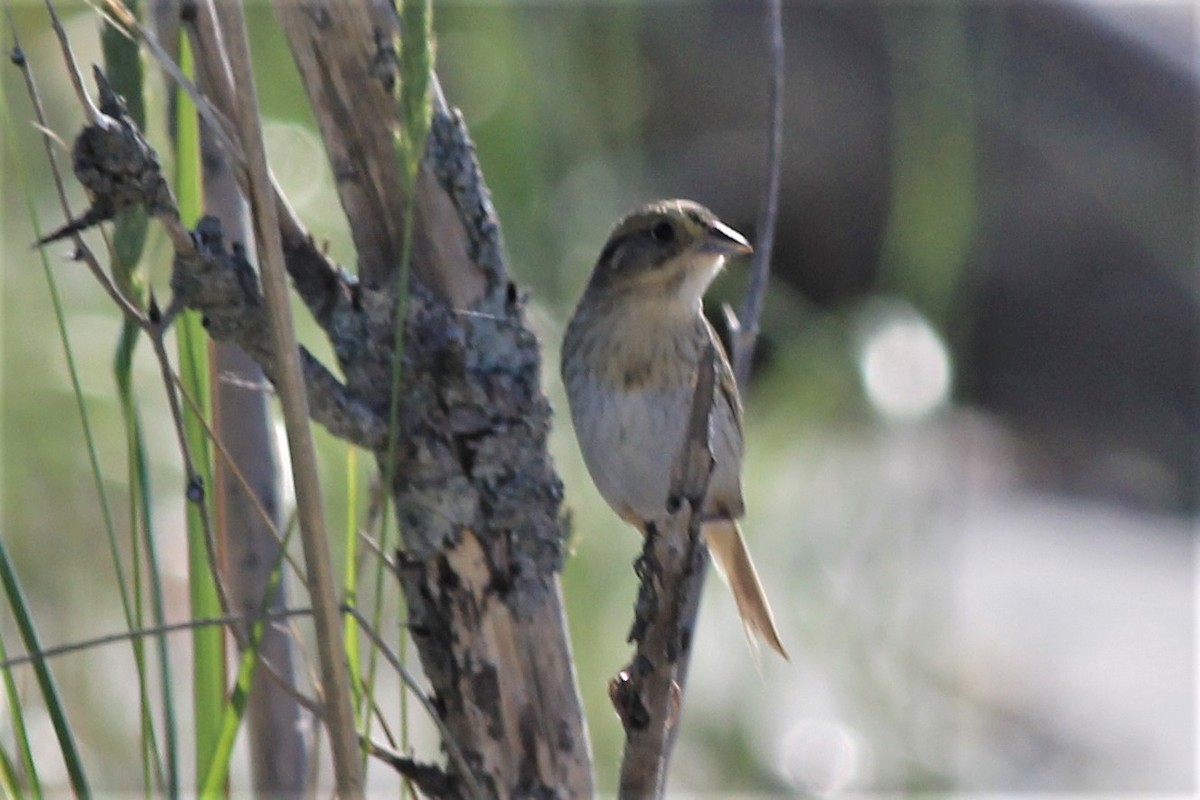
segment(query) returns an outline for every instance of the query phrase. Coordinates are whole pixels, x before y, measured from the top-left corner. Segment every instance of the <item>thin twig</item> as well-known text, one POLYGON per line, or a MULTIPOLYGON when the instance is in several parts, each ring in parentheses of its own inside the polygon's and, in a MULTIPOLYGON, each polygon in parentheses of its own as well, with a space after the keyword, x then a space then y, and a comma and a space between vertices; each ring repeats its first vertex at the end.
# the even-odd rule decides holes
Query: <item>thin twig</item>
POLYGON ((129 630, 47 648, 34 652, 8 658, 0 662, 0 670, 5 670, 99 647, 133 640, 160 636, 178 632, 216 626, 227 626, 246 621, 275 620, 312 615, 311 608, 293 608, 273 610, 261 613, 230 614, 208 618, 203 618, 129 630))
POLYGON ((369 551, 378 558, 397 581, 401 578, 401 572, 396 562, 383 551, 376 539, 369 534, 367 529, 358 530, 358 537, 366 546, 369 551))
MULTIPOLYGON (((263 612, 231 614, 129 630, 47 648, 34 652, 8 658, 0 662, 0 670, 6 670, 104 646, 140 639, 167 635, 173 633, 215 626, 233 627, 242 622, 265 620, 273 621, 312 615, 311 608, 280 609, 263 612)), ((285 690, 299 704, 319 719, 323 717, 323 709, 318 703, 306 697, 283 679, 271 664, 260 657, 260 664, 274 680, 279 681, 285 690)))
POLYGON ((203 418, 199 405, 186 391, 181 380, 177 374, 172 372, 172 379, 177 389, 205 431, 210 441, 215 447, 220 457, 251 504, 278 544, 284 557, 302 582, 308 584, 304 569, 286 549, 283 535, 242 472, 234 459, 207 420, 203 418))
POLYGON ((70 79, 78 100, 83 107, 91 123, 101 125, 105 124, 105 117, 91 99, 83 85, 82 77, 67 37, 52 0, 45 0, 45 4, 51 20, 52 27, 60 44, 67 66, 70 79))
MULTIPOLYGON (((185 429, 182 408, 175 392, 174 376, 164 344, 163 330, 157 329, 148 332, 159 366, 184 466, 187 483, 186 493, 188 502, 195 504, 200 517, 207 559, 220 606, 224 614, 229 614, 231 607, 228 592, 224 584, 211 524, 206 495, 211 488, 204 485, 202 476, 195 466, 185 429)), ((237 627, 230 628, 241 650, 247 645, 244 633, 237 627)))
POLYGON ((726 320, 729 325, 733 346, 731 356, 739 388, 745 397, 769 277, 777 220, 781 173, 783 125, 784 48, 781 0, 767 0, 767 27, 771 57, 769 104, 769 132, 765 181, 757 224, 757 232, 749 285, 739 314, 735 317, 730 307, 725 307, 726 320))
POLYGON ((237 99, 237 127, 247 162, 256 241, 259 251, 262 286, 278 370, 276 384, 281 402, 293 469, 301 536, 307 569, 310 600, 314 608, 314 622, 326 713, 326 727, 330 737, 338 795, 348 799, 363 795, 362 768, 348 673, 342 646, 343 638, 324 517, 321 487, 312 437, 303 372, 289 302, 288 281, 273 191, 267 168, 264 140, 243 9, 239 3, 236 13, 225 14, 227 52, 232 72, 244 77, 237 99))
POLYGON ((170 57, 154 35, 138 22, 135 16, 121 0, 100 0, 105 7, 100 12, 128 35, 143 44, 175 83, 186 93, 204 122, 212 129, 234 165, 244 173, 245 169, 245 155, 237 140, 232 123, 199 91, 194 82, 185 76, 179 66, 170 57))

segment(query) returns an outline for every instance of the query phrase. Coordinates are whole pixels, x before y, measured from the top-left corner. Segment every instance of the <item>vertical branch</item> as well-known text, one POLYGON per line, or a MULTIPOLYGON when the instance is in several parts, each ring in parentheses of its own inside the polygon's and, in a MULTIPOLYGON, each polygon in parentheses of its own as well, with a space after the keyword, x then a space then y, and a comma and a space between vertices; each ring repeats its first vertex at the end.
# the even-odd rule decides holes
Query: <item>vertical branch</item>
MULTIPOLYGON (((395 54, 388 46, 397 22, 387 3, 314 0, 304 4, 279 0, 274 4, 314 112, 355 242, 360 281, 354 323, 371 342, 342 363, 348 388, 382 414, 390 407, 394 360, 404 358, 392 495, 403 538, 399 572, 409 614, 408 628, 438 702, 438 712, 488 795, 500 797, 587 797, 593 795, 590 749, 571 657, 558 576, 565 554, 561 488, 546 447, 550 410, 540 387, 540 346, 524 319, 524 297, 509 280, 498 223, 462 116, 444 102, 434 77, 432 127, 414 187, 395 177, 399 170, 392 137, 396 105, 390 101, 395 54), (412 263, 402 354, 394 351, 397 257, 411 239, 412 263), (403 230, 404 208, 413 204, 412 231, 403 230)), ((386 444, 371 446, 383 472, 391 462, 386 444)), ((451 761, 447 770, 453 780, 461 768, 451 761)))
POLYGON ((242 76, 241 91, 237 95, 237 126, 246 156, 250 182, 250 195, 272 346, 278 362, 277 387, 279 391, 292 461, 300 527, 314 617, 326 720, 330 737, 338 794, 345 799, 363 794, 362 771, 347 669, 342 648, 341 621, 335 589, 318 472, 302 371, 289 302, 286 271, 273 190, 268 171, 244 15, 240 12, 226 15, 228 51, 232 73, 242 76))
MULTIPOLYGON (((413 201, 412 262, 413 274, 456 308, 467 309, 478 304, 488 289, 484 265, 470 249, 472 235, 445 190, 425 163, 410 198, 396 157, 393 137, 398 107, 391 96, 395 54, 384 47, 397 23, 387 3, 358 0, 351 2, 275 0, 274 6, 308 96, 336 182, 337 193, 350 226, 359 267, 359 281, 365 289, 387 291, 394 283, 394 272, 403 251, 405 208, 413 201)), ((450 116, 433 77, 434 116, 450 116)), ((464 164, 442 165, 463 168, 464 164)))
POLYGON ((681 705, 699 604, 703 588, 707 552, 701 540, 702 509, 714 465, 709 439, 716 375, 716 353, 710 344, 701 358, 686 437, 673 469, 671 497, 676 509, 667 519, 648 525, 642 554, 636 566, 641 583, 630 639, 637 644, 632 663, 610 683, 610 696, 625 730, 626 744, 622 762, 619 796, 623 798, 650 798, 662 796, 681 705))
MULTIPOLYGON (((272 569, 279 562, 282 546, 275 534, 282 526, 279 470, 265 389, 266 379, 260 366, 235 344, 215 341, 211 351, 215 380, 212 388, 213 428, 245 479, 232 473, 233 465, 220 458, 214 461, 214 490, 218 524, 224 542, 232 611, 250 615, 287 606, 287 588, 282 578, 272 584, 272 569)), ((261 669, 254 672, 247 707, 253 786, 261 796, 297 797, 304 792, 308 759, 303 710, 280 682, 294 686, 293 652, 289 635, 278 626, 268 625, 262 631, 258 655, 275 669, 277 676, 261 669)), ((222 227, 232 241, 252 244, 248 209, 209 126, 202 123, 203 179, 206 208, 222 221, 222 227)))
POLYGON ((781 170, 783 126, 784 42, 783 36, 781 0, 767 0, 767 28, 771 57, 769 101, 769 130, 765 180, 757 224, 757 233, 748 289, 739 316, 726 304, 724 313, 730 334, 732 364, 743 398, 747 388, 752 357, 759 331, 759 322, 768 282, 777 220, 781 170))

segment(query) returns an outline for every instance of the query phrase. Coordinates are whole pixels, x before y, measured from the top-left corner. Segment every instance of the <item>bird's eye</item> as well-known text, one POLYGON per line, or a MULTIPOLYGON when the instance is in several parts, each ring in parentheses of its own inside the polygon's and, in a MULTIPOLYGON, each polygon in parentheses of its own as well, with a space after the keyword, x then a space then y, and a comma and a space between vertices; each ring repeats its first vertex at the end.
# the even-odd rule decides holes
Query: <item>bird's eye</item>
POLYGON ((661 244, 671 243, 675 238, 676 233, 673 225, 666 221, 663 221, 656 224, 651 230, 651 235, 654 240, 661 244))

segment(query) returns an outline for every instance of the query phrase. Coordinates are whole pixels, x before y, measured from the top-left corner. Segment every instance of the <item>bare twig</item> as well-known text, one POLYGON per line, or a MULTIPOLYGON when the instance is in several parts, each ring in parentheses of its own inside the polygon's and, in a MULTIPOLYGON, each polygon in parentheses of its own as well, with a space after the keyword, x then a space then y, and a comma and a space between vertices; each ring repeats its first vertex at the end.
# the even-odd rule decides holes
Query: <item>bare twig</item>
POLYGON ((84 87, 81 75, 67 37, 52 0, 44 0, 50 18, 52 27, 57 37, 67 63, 69 77, 78 100, 83 107, 91 123, 96 124, 103 124, 104 116, 93 102, 84 87))
MULTIPOLYGON (((164 332, 161 327, 156 326, 147 332, 157 359, 184 466, 187 481, 186 496, 188 502, 195 505, 200 517, 207 561, 221 609, 225 614, 229 614, 231 609, 228 591, 225 585, 212 529, 206 494, 211 488, 204 485, 203 480, 193 461, 185 429, 182 410, 178 396, 175 392, 174 373, 170 365, 163 338, 164 332)), ((230 630, 241 649, 246 646, 246 638, 244 632, 238 626, 231 626, 230 630)))
POLYGON ((129 630, 42 649, 37 652, 14 656, 0 661, 0 671, 32 663, 113 644, 213 626, 228 626, 242 622, 253 622, 261 620, 277 620, 311 615, 311 608, 289 608, 257 613, 229 614, 217 617, 196 619, 129 630))
POLYGON ((653 798, 662 796, 691 653, 694 627, 704 582, 707 552, 701 540, 702 509, 714 463, 709 444, 709 418, 713 405, 716 363, 714 349, 710 344, 701 360, 685 441, 675 463, 671 492, 675 509, 667 519, 647 525, 644 547, 637 568, 641 582, 631 639, 637 644, 632 663, 610 683, 610 695, 625 730, 626 740, 620 779, 620 798, 653 798))
POLYGON ((303 583, 307 581, 303 568, 286 549, 283 535, 275 521, 263 505, 260 499, 223 442, 216 434, 209 422, 203 418, 199 404, 186 391, 178 375, 172 372, 171 379, 200 424, 222 460, 222 464, 229 470, 231 476, 247 498, 256 515, 270 532, 286 560, 303 583))
POLYGON ((377 540, 368 533, 369 529, 365 528, 358 531, 358 536, 360 541, 365 544, 370 553, 376 557, 393 577, 398 580, 401 575, 399 567, 395 560, 382 550, 377 540))
POLYGON ((268 173, 255 84, 244 17, 239 4, 238 13, 227 14, 223 20, 228 25, 226 41, 231 71, 244 79, 237 97, 237 123, 250 177, 250 197, 272 344, 279 368, 276 383, 281 402, 292 462, 302 542, 308 574, 308 589, 314 609, 314 624, 324 692, 325 720, 330 739, 338 794, 346 799, 363 795, 363 778, 348 673, 342 649, 342 628, 335 592, 319 475, 309 418, 304 378, 290 310, 286 271, 273 190, 268 173))
MULTIPOLYGON (((196 619, 124 631, 47 648, 34 652, 8 658, 0 662, 0 670, 5 670, 49 659, 137 639, 155 637, 213 626, 235 627, 240 623, 266 620, 274 621, 312 615, 312 610, 307 608, 283 608, 250 613, 228 614, 217 617, 196 619)), ((273 665, 261 659, 260 664, 272 679, 279 682, 299 704, 319 719, 323 716, 323 709, 319 704, 301 694, 278 674, 273 665)))
POLYGON ((728 304, 723 308, 732 346, 730 354, 740 390, 745 397, 753 354, 759 331, 759 323, 768 283, 777 219, 781 171, 783 124, 784 43, 783 37, 781 0, 768 0, 767 30, 770 43, 771 63, 769 103, 769 132, 765 182, 760 206, 750 282, 739 315, 728 304))

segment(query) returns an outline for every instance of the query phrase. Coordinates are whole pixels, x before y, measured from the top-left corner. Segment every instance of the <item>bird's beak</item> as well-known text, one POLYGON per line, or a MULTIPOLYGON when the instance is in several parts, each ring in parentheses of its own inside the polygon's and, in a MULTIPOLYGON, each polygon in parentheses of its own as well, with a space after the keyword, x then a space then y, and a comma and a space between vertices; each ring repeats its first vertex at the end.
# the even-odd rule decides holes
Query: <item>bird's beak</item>
POLYGON ((709 226, 707 235, 700 248, 701 252, 729 255, 747 254, 753 252, 753 248, 743 235, 717 220, 713 220, 709 226))

